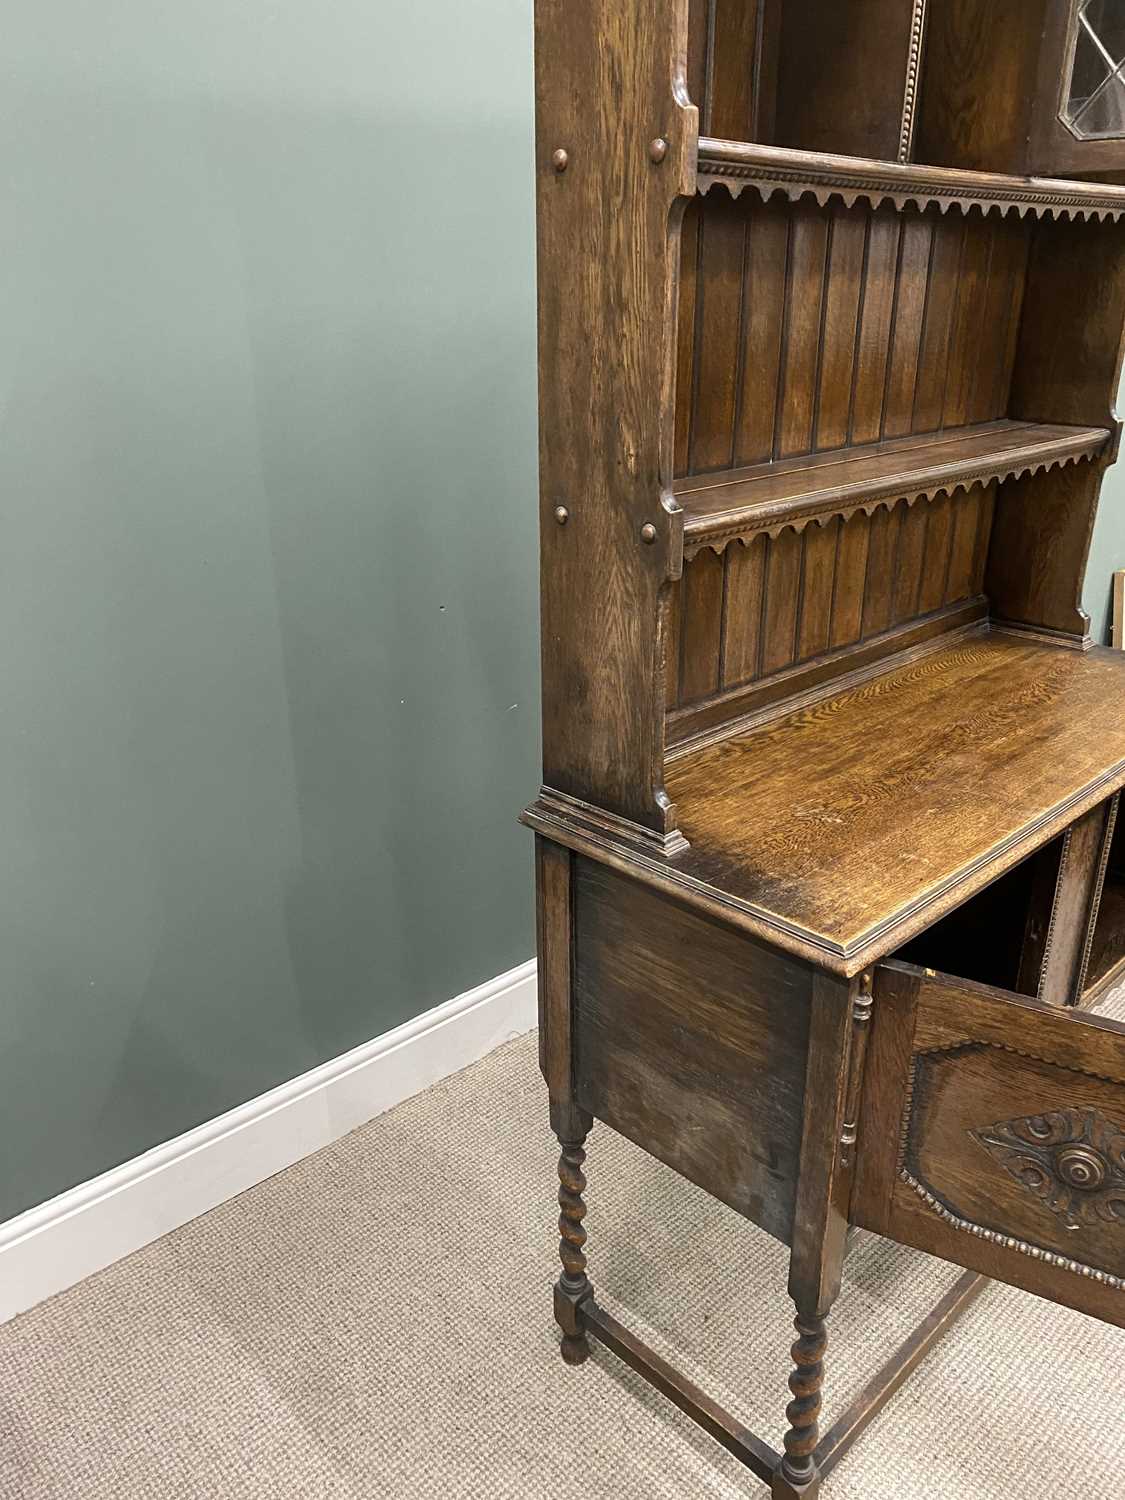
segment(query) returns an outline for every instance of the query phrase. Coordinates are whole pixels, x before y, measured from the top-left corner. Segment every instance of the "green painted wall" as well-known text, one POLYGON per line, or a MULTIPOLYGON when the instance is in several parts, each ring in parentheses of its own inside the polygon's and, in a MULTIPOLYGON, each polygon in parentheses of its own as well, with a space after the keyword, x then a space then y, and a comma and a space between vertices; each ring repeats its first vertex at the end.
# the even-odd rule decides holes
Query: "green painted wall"
MULTIPOLYGON (((0 1219, 222 1111, 530 955, 530 841, 513 819, 536 785, 535 473, 530 0, 408 6, 341 0, 327 8, 286 0, 3 0, 0 57, 0 496, 0 828, 0 1219)), ((1112 477, 1095 543, 1086 606, 1103 626, 1110 569, 1125 562, 1125 478, 1112 477)))
MULTIPOLYGON (((1083 604, 1091 617, 1091 633, 1095 640, 1109 643, 1112 573, 1125 567, 1125 456, 1107 474, 1104 480, 1098 517, 1091 546, 1083 604)), ((1119 396, 1119 405, 1125 404, 1125 398, 1119 396)))
POLYGON ((537 784, 534 277, 530 0, 410 5, 284 0, 4 0, 0 54, 0 514, 0 1219, 15 1213, 528 958, 532 952, 529 837, 514 820, 537 784))

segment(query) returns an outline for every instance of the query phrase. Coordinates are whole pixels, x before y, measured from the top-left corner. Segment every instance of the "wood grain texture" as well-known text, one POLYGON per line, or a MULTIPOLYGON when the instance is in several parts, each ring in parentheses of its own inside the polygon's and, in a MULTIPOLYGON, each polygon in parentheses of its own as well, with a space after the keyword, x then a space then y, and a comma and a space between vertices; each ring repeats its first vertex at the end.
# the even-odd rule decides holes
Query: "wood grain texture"
MULTIPOLYGON (((977 598, 981 587, 977 561, 982 512, 977 489, 895 507, 808 524, 800 534, 788 527, 772 538, 757 533, 745 544, 729 545, 720 557, 708 548, 687 561, 676 596, 681 665, 669 706, 674 713, 729 698, 732 691, 769 682, 796 664, 825 662, 824 679, 852 670, 856 647, 885 639, 891 647, 903 627, 977 598)), ((750 711, 755 699, 743 691, 730 705, 738 712, 750 711)))
POLYGON ((674 490, 685 511, 685 545, 690 554, 706 545, 720 547, 732 539, 832 514, 847 514, 885 499, 932 497, 940 492, 1098 455, 1107 449, 1111 436, 1109 428, 1023 422, 1003 419, 929 435, 915 435, 871 445, 678 479, 674 490))
MULTIPOLYGON (((760 670, 760 651, 762 608, 768 538, 762 535, 752 539, 747 545, 729 548, 724 552, 726 603, 722 649, 722 687, 730 688, 757 678, 760 670)), ((693 564, 685 566, 686 573, 693 564)))
POLYGON ((772 127, 776 81, 777 20, 775 0, 690 0, 688 51, 688 78, 690 97, 699 108, 701 127, 715 134, 738 139, 770 138, 772 127))
POLYGON ((793 1324, 797 1335, 789 1353, 793 1364, 788 1383, 792 1398, 786 1408, 786 1418, 790 1425, 784 1436, 784 1456, 771 1484, 772 1500, 791 1500, 795 1496, 806 1497, 819 1491, 819 1481, 814 1454, 819 1440, 818 1422, 822 1404, 822 1393, 827 1336, 824 1318, 799 1312, 793 1324))
POLYGON ((924 509, 926 525, 922 570, 917 601, 917 612, 924 616, 949 600, 950 556, 955 506, 948 495, 940 495, 924 509))
POLYGON ((1082 223, 1116 219, 1125 214, 1125 189, 1110 182, 1030 179, 1025 176, 979 172, 826 153, 795 150, 757 142, 718 139, 701 135, 698 148, 698 188, 706 194, 720 184, 736 196, 748 192, 765 200, 779 191, 795 202, 808 196, 823 206, 837 195, 847 206, 861 200, 875 207, 887 200, 900 211, 915 208, 921 211, 978 208, 983 212, 1014 210, 1041 220, 1082 223))
MULTIPOLYGON (((939 924, 939 928, 990 903, 989 898, 1009 909, 998 914, 982 912, 984 922, 991 915, 1000 915, 996 925, 990 929, 990 948, 1005 955, 1005 962, 990 973, 991 965, 959 962, 959 956, 968 954, 941 951, 942 931, 918 940, 927 943, 936 962, 928 964, 918 958, 911 944, 896 955, 910 963, 919 963, 1024 994, 1042 998, 1045 960, 1055 935, 1054 912, 1060 889, 1067 879, 1065 870, 1075 825, 1070 826, 1064 833, 984 892, 939 924)), ((1104 811, 1104 804, 1079 819, 1079 826, 1104 811)), ((1069 879, 1073 881, 1075 872, 1072 868, 1069 879)))
POLYGON ((754 81, 761 76, 758 66, 759 29, 764 19, 761 12, 770 0, 714 0, 712 7, 712 31, 710 39, 710 74, 706 113, 708 125, 716 134, 755 138, 760 132, 759 115, 760 102, 754 81))
POLYGON ((680 664, 683 647, 682 597, 685 589, 681 586, 676 586, 666 592, 665 605, 666 610, 664 632, 666 645, 665 654, 665 699, 666 709, 671 710, 680 700, 680 664))
POLYGON ((805 1065, 813 975, 808 968, 705 919, 591 861, 578 860, 576 873, 575 1056, 578 1101, 582 1106, 771 1233, 787 1242, 792 1228, 802 1130, 805 1065))
POLYGON ((680 650, 679 695, 683 702, 706 697, 718 690, 721 679, 721 657, 723 633, 724 559, 712 553, 697 559, 701 566, 687 569, 678 590, 680 598, 680 650))
POLYGON ((678 474, 690 471, 689 447, 692 435, 692 418, 695 395, 694 376, 698 287, 698 269, 703 211, 702 199, 695 199, 686 206, 681 223, 680 246, 679 308, 691 307, 692 315, 688 317, 681 312, 677 322, 674 437, 674 472, 678 474))
POLYGON ((929 0, 924 86, 920 92, 915 151, 919 160, 986 171, 1023 173, 1031 171, 1027 145, 1036 99, 1040 41, 1046 17, 1047 0, 929 0))
POLYGON ((915 150, 919 159, 953 166, 1039 176, 1100 175, 1121 176, 1125 164, 1121 139, 1079 139, 1060 120, 1059 91, 1070 64, 1075 7, 1071 0, 929 0, 929 21, 925 55, 925 83, 921 91, 915 150))
POLYGON ((1064 840, 1041 967, 1037 998, 1056 1005, 1074 1005, 1080 1003, 1085 986, 1086 970, 1108 854, 1117 814, 1117 798, 1113 798, 1088 812, 1069 829, 1064 840))
POLYGON ((858 641, 862 637, 864 601, 870 552, 871 517, 861 511, 841 520, 835 570, 830 644, 832 649, 838 649, 858 641))
POLYGON ((1125 783, 1125 657, 1101 647, 1084 655, 996 634, 939 651, 869 683, 672 762, 667 771, 691 849, 676 862, 677 872, 721 892, 724 902, 791 932, 850 965, 904 941, 912 925, 932 920, 952 892, 962 900, 1091 805, 1125 783))
POLYGON ((903 217, 895 284, 892 333, 880 436, 893 437, 911 432, 913 425, 917 382, 932 259, 935 216, 905 213, 903 217))
POLYGON ((903 966, 891 964, 878 973, 861 1152, 867 1159, 853 1198, 853 1216, 863 1226, 1125 1327, 1125 1222, 1113 1206, 1125 1130, 1125 1025, 903 966))
MULTIPOLYGON (((940 423, 942 427, 958 427, 971 421, 975 402, 982 399, 991 354, 998 342, 995 326, 987 321, 989 309, 990 273, 996 235, 973 234, 967 221, 962 235, 954 300, 950 312, 947 358, 940 423)), ((1014 301, 1016 268, 1011 268, 1004 279, 1004 289, 1014 301)))
POLYGON ((785 1411, 790 1425, 784 1436, 784 1457, 774 1487, 774 1495, 805 1492, 817 1482, 818 1421, 822 1403, 823 1363, 827 1343, 825 1318, 839 1293, 847 1237, 852 1170, 847 1112, 854 1064, 854 1008, 860 987, 818 972, 814 979, 807 1056, 803 1129, 788 1286, 797 1311, 789 1387, 793 1398, 785 1411))
POLYGON ((774 456, 783 458, 805 453, 813 447, 824 291, 828 272, 826 257, 831 219, 823 209, 801 203, 794 208, 790 226, 787 282, 785 292, 786 318, 783 343, 784 353, 778 397, 778 416, 774 444, 774 456))
POLYGON ((925 130, 950 167, 910 162, 923 6, 892 0, 536 0, 544 788, 523 819, 536 831, 542 1065, 558 1140, 561 1278, 554 1292, 564 1358, 579 1364, 596 1336, 770 1483, 775 1500, 812 1500, 828 1467, 971 1294, 967 1280, 822 1442, 818 1439, 827 1327, 853 1217, 884 1234, 1125 1325, 1125 1028, 941 972, 984 948, 996 973, 1070 1001, 1125 971, 1125 857, 1112 839, 1112 800, 1125 782, 1125 654, 1088 646, 1081 587, 1102 476, 1120 444, 1114 404, 1125 321, 1125 189, 1022 175, 1058 147, 1044 124, 1057 96, 1059 27, 1068 0, 929 0, 935 29, 925 130), (595 1115, 788 1245, 796 1329, 783 1455, 776 1454, 597 1306, 586 1274, 584 1140, 595 1115), (965 171, 974 152, 990 165, 1020 171, 965 171), (917 948, 938 973, 903 963, 917 948))
POLYGON ((678 520, 668 499, 673 468, 675 327, 680 211, 694 185, 697 113, 686 97, 687 0, 660 0, 642 7, 629 0, 538 0, 536 7, 537 222, 538 230, 542 643, 544 782, 561 792, 589 800, 661 836, 674 830, 674 814, 660 785, 665 649, 657 627, 660 591, 679 566, 678 520), (580 603, 595 572, 611 581, 595 611, 580 603), (669 143, 662 161, 653 163, 647 144, 658 136, 669 143), (653 546, 639 541, 644 524, 656 528, 653 546), (565 526, 554 519, 560 505, 570 514, 565 526))
POLYGON ((589 1347, 581 1311, 594 1292, 586 1272, 587 1262, 585 1251, 588 1236, 584 1226, 586 1211, 584 1195, 587 1183, 583 1168, 586 1157, 584 1146, 587 1130, 582 1126, 564 1128, 559 1136, 560 1154, 558 1165, 559 1255, 562 1270, 555 1289, 556 1320, 561 1329, 560 1352, 565 1363, 572 1366, 583 1364, 589 1356, 589 1347))
POLYGON ((1080 643, 1089 639, 1089 617, 1082 605, 1082 589, 1104 471, 1100 462, 1007 480, 996 490, 995 509, 984 580, 996 619, 1056 632, 1080 643))
POLYGON ((902 506, 897 542, 893 578, 891 613, 892 624, 910 618, 920 611, 919 599, 926 545, 928 506, 902 506))
POLYGON ((872 214, 869 219, 857 343, 854 387, 852 397, 851 442, 860 445, 876 441, 882 436, 884 403, 902 226, 899 216, 872 214))
POLYGON ((1005 416, 1014 348, 1008 348, 1012 309, 1021 305, 1029 228, 1001 220, 854 206, 768 203, 716 191, 692 206, 682 244, 682 290, 678 328, 676 473, 683 476, 957 426, 1005 416))
POLYGON ((769 539, 766 568, 766 606, 763 611, 762 673, 766 676, 791 664, 796 658, 797 645, 796 634, 803 553, 803 537, 789 527, 769 539))
POLYGON ((873 637, 889 629, 893 622, 893 603, 899 535, 906 508, 896 505, 893 509, 879 508, 870 517, 868 559, 863 591, 862 632, 865 637, 873 637))
POLYGON ((692 471, 726 468, 732 461, 742 330, 744 273, 747 248, 746 220, 732 200, 714 202, 700 220, 696 250, 697 273, 694 334, 693 407, 689 459, 692 471))
MULTIPOLYGON (((966 352, 956 347, 952 336, 955 309, 971 289, 962 286, 960 274, 964 259, 963 248, 976 222, 961 216, 935 216, 932 226, 929 267, 910 430, 921 432, 937 430, 942 426, 947 384, 953 354, 966 352)), ((954 371, 955 379, 962 373, 954 371)))
POLYGON ((800 1314, 807 1318, 824 1318, 839 1293, 847 1227, 852 1174, 841 1147, 846 1113, 854 1004, 860 988, 858 980, 849 983, 819 972, 813 982, 807 1054, 800 1170, 792 1238, 789 1290, 800 1314))
POLYGON ((898 155, 912 7, 901 0, 864 0, 862 6, 843 6, 836 0, 784 0, 782 15, 777 119, 772 142, 811 151, 831 151, 894 161, 898 155))
POLYGON ((708 116, 708 96, 711 65, 711 22, 712 0, 689 0, 686 71, 686 81, 690 99, 697 106, 701 129, 708 116))
POLYGON ((535 839, 536 878, 537 968, 540 1067, 552 1097, 569 1102, 573 1096, 571 1070, 571 872, 572 856, 569 850, 541 837, 535 839))
POLYGON ((576 1104, 573 1087, 572 860, 570 850, 541 837, 536 837, 536 888, 540 1066, 549 1091, 551 1124, 560 1142, 558 1202, 559 1206, 559 1256, 563 1268, 554 1293, 555 1317, 562 1331, 561 1355, 571 1365, 584 1363, 589 1351, 580 1323, 579 1307, 593 1292, 586 1275, 584 1216, 583 1145, 593 1119, 576 1104))
MULTIPOLYGON (((947 580, 947 595, 952 598, 971 596, 977 586, 978 539, 982 528, 982 491, 975 486, 971 491, 955 499, 947 580)), ((986 535, 981 551, 986 551, 988 540, 986 535)), ((989 523, 994 512, 991 508, 988 512, 989 523)), ((994 484, 987 487, 993 493, 995 488, 994 484)))
MULTIPOLYGON (((786 309, 786 276, 790 244, 790 215, 781 205, 765 205, 748 217, 746 273, 744 288, 742 378, 738 416, 734 435, 733 464, 764 462, 773 457, 786 309)), ((694 310, 686 299, 681 302, 680 320, 691 322, 694 310)))
MULTIPOLYGON (((1011 388, 1011 413, 1017 417, 1049 409, 1056 420, 1101 420, 1115 433, 1105 460, 1114 458, 1119 427, 1114 406, 1121 371, 1122 329, 1125 324, 1125 239, 1109 225, 1086 225, 1079 243, 1064 225, 1040 225, 1032 243, 1011 388)), ((998 497, 987 584, 996 616, 1083 640, 1088 635, 1089 621, 1080 601, 1104 466, 1100 464, 1054 476, 1032 475, 1003 484, 998 497)))
POLYGON ((839 523, 834 517, 825 525, 815 524, 803 533, 803 558, 796 660, 806 660, 822 655, 828 650, 831 632, 833 596, 836 575, 839 523))
POLYGON ((971 402, 965 419, 971 423, 982 421, 999 406, 1007 411, 1021 321, 1030 246, 1034 233, 1026 224, 1009 216, 993 223, 983 310, 980 315, 978 334, 981 342, 971 402))
POLYGON ((1113 984, 1125 970, 1125 819, 1119 807, 1087 965, 1086 986, 1082 1002, 1085 1006, 1091 1004, 1113 984))
POLYGON ((1031 419, 1031 413, 1050 411, 1051 420, 1116 427, 1115 402, 1121 372, 1122 329, 1125 324, 1125 237, 1114 223, 1075 226, 1059 223, 1039 224, 1031 241, 1011 388, 1010 416, 1031 419))
POLYGON ((850 441, 851 411, 855 378, 857 336, 869 219, 863 208, 855 207, 833 217, 826 265, 819 364, 817 382, 814 446, 819 449, 837 449, 850 441))
POLYGON ((735 734, 747 733, 798 707, 806 707, 832 694, 857 685, 927 653, 981 632, 987 621, 988 601, 978 595, 925 615, 915 617, 868 635, 860 640, 738 684, 728 684, 716 695, 670 707, 666 719, 667 756, 674 760, 735 734))
POLYGON ((906 1091, 912 1056, 918 992, 917 969, 902 961, 878 966, 873 981, 874 1000, 857 1145, 858 1156, 849 1216, 857 1224, 881 1234, 887 1233, 899 1171, 899 1155, 906 1091))

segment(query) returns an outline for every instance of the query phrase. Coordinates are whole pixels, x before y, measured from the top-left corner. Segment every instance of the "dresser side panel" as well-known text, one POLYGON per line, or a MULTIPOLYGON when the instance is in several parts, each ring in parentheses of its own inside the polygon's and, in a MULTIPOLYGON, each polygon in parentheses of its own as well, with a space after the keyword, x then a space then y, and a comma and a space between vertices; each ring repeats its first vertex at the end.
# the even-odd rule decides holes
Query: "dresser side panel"
POLYGON ((650 1153, 781 1240, 790 1242, 801 1138, 813 971, 807 966, 694 913, 595 862, 579 858, 575 863, 574 1041, 576 1102, 650 1153))

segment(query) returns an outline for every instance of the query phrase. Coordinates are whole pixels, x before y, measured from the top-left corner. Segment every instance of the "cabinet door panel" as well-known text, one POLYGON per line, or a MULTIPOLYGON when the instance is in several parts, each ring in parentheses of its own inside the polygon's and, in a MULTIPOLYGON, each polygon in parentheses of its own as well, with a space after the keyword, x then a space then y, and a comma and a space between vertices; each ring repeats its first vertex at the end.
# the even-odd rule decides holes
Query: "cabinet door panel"
POLYGON ((869 1229, 1125 1327, 1125 1025, 891 961, 878 969, 852 1218, 869 1229))

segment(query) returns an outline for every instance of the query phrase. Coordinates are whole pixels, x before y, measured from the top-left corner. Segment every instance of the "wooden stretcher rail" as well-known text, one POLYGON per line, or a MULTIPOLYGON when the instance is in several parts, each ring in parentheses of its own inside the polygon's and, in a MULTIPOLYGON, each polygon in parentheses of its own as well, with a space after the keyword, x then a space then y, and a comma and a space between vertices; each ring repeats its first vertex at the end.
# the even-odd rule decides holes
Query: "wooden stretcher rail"
POLYGON ((582 1321, 588 1332, 657 1389, 762 1480, 768 1484, 780 1461, 780 1454, 757 1437, 647 1346, 593 1300, 582 1303, 582 1321))
POLYGON ((974 1302, 989 1284, 988 1277, 966 1271, 863 1389, 848 1409, 822 1438, 814 1453, 819 1472, 825 1477, 835 1467, 936 1344, 974 1302))
MULTIPOLYGON (((711 1399, 596 1302, 591 1298, 581 1304, 580 1317, 586 1331, 670 1400, 759 1478, 768 1484, 781 1461, 781 1455, 711 1399)), ((835 1467, 936 1344, 974 1302, 988 1284, 988 1278, 969 1272, 960 1277, 934 1308, 871 1379, 816 1447, 815 1460, 822 1478, 835 1467)))

